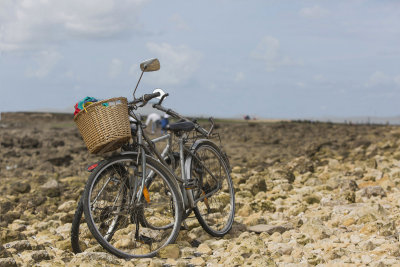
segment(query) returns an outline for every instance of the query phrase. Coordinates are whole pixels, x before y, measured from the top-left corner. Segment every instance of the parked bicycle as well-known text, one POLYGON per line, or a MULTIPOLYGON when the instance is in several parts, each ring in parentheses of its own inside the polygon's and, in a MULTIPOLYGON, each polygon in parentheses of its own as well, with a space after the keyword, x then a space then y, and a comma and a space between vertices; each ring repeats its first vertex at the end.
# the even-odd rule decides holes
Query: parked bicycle
POLYGON ((149 257, 156 255, 159 250, 176 239, 183 219, 193 211, 201 226, 212 236, 223 236, 231 229, 235 211, 234 192, 228 159, 219 146, 212 141, 214 122, 210 118, 211 126, 209 131, 203 129, 197 121, 192 121, 172 110, 163 107, 162 103, 167 95, 160 89, 136 99, 135 92, 144 72, 158 70, 160 65, 157 58, 141 63, 142 73, 134 92, 134 100, 128 103, 129 116, 135 119, 137 129, 135 139, 136 151, 125 151, 101 162, 90 176, 85 187, 82 200, 83 209, 88 227, 95 238, 106 250, 122 258, 149 257), (174 157, 174 152, 168 144, 161 154, 152 141, 143 130, 144 126, 135 111, 153 98, 158 98, 159 102, 152 106, 181 121, 170 124, 167 128, 169 133, 159 138, 171 140, 172 135, 177 136, 179 148, 179 157, 174 157), (175 174, 173 164, 166 161, 166 154, 169 161, 179 160, 180 174, 175 174))
MULTIPOLYGON (((72 249, 75 254, 80 253, 84 250, 89 247, 96 246, 97 242, 93 237, 86 225, 81 226, 82 223, 86 223, 83 217, 83 210, 82 197, 78 200, 78 205, 75 212, 72 223, 71 232, 71 245, 72 249)), ((176 170, 179 165, 179 153, 175 152, 171 153, 172 149, 172 136, 168 135, 161 138, 156 138, 151 140, 151 143, 156 144, 166 140, 166 144, 161 155, 172 170, 176 170)), ((106 160, 101 160, 101 161, 90 164, 86 167, 87 171, 91 173, 91 176, 96 176, 102 165, 106 160)), ((128 144, 125 144, 121 149, 122 152, 130 151, 133 152, 137 151, 137 146, 128 144)), ((136 124, 133 122, 131 122, 132 126, 132 143, 137 144, 136 139, 136 124)), ((148 148, 144 150, 149 151, 148 148)))

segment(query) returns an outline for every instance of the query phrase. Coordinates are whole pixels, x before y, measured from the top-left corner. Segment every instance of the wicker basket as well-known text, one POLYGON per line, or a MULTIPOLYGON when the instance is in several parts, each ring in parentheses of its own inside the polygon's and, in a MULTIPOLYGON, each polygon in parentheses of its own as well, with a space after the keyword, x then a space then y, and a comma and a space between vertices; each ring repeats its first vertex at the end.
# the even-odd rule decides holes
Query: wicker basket
POLYGON ((83 110, 82 110, 75 116, 74 120, 89 151, 91 154, 103 153, 115 150, 122 146, 122 144, 128 142, 131 137, 131 133, 128 115, 127 99, 123 97, 118 97, 105 100, 94 103, 88 106, 83 110), (108 102, 108 105, 102 105, 108 102))

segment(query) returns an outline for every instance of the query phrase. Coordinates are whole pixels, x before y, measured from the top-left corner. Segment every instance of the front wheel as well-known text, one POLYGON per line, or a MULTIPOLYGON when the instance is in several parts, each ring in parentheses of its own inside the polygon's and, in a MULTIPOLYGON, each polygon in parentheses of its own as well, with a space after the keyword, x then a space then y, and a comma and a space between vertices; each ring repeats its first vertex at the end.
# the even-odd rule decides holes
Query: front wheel
POLYGON ((187 171, 190 179, 195 181, 196 185, 194 192, 195 202, 197 198, 197 204, 193 210, 200 224, 206 232, 213 236, 220 237, 226 234, 231 228, 234 220, 235 208, 234 189, 228 165, 223 156, 222 151, 212 142, 207 140, 203 140, 195 145, 192 151, 193 155, 191 155, 187 164, 187 171))
POLYGON ((108 160, 96 174, 90 176, 85 188, 83 199, 83 208, 86 221, 91 232, 96 239, 107 251, 121 258, 150 257, 155 256, 160 249, 170 243, 175 241, 179 231, 183 207, 181 198, 173 182, 161 164, 150 157, 146 157, 145 186, 141 190, 142 166, 136 164, 136 157, 129 155, 121 155, 108 160), (140 189, 143 193, 139 198, 140 189))

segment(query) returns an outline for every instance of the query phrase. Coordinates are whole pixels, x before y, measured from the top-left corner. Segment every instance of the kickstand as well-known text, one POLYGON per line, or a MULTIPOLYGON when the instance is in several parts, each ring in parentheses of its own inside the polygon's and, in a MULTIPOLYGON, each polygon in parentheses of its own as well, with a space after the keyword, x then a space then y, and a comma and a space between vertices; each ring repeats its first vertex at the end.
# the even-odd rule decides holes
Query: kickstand
POLYGON ((186 222, 186 220, 183 220, 182 223, 181 229, 184 230, 188 230, 189 228, 186 222))

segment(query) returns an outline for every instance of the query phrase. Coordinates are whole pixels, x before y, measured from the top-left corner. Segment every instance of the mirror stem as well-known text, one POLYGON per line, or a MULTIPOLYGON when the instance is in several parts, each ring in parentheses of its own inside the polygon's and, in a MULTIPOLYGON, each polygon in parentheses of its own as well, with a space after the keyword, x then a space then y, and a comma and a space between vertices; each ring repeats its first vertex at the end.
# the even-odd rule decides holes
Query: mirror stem
POLYGON ((133 95, 134 100, 136 100, 135 93, 137 89, 142 77, 144 72, 145 72, 146 67, 145 67, 142 72, 135 88, 133 95))

